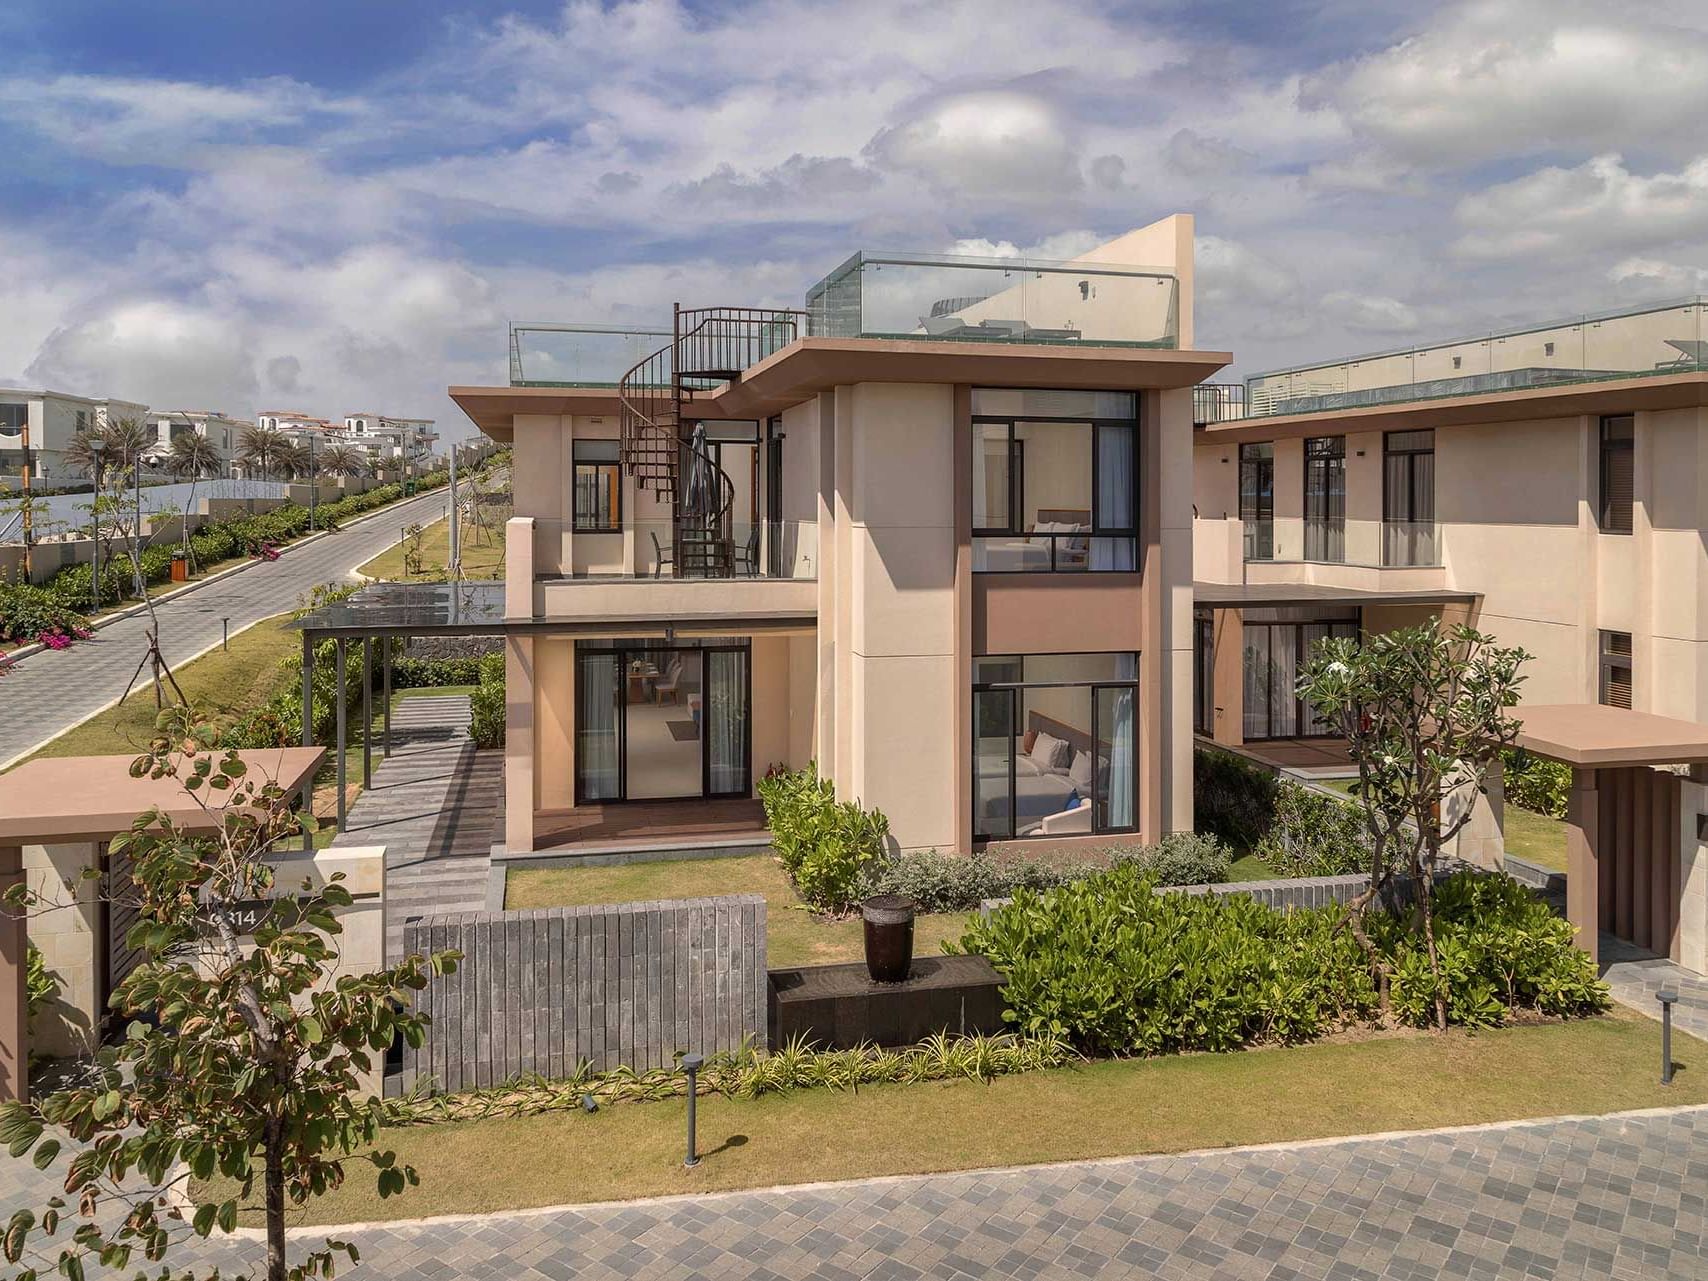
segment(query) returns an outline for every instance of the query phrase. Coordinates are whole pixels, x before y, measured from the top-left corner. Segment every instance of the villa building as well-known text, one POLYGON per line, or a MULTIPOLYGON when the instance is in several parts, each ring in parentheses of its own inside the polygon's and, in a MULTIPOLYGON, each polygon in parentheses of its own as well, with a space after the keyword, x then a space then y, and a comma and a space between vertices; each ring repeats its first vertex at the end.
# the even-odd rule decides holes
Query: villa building
POLYGON ((219 454, 222 474, 229 469, 244 429, 252 424, 232 418, 218 411, 179 410, 150 413, 145 422, 156 435, 156 443, 143 457, 153 463, 164 462, 170 455, 173 441, 186 434, 198 434, 208 441, 219 454))
POLYGON ((505 845, 512 852, 764 841, 754 782, 770 768, 816 766, 843 798, 885 811, 897 846, 962 850, 1004 841, 1105 842, 1116 833, 1147 840, 1191 826, 1192 389, 1230 361, 1228 354, 1193 350, 1193 225, 1181 214, 1120 237, 1070 262, 857 253, 805 293, 802 307, 679 309, 669 325, 634 331, 587 325, 514 326, 509 387, 452 387, 450 395, 486 435, 514 446, 514 514, 506 533, 507 720, 505 845))
POLYGON ((1431 616, 1458 617, 1531 654, 1518 716, 1543 728, 1569 722, 1577 745, 1549 753, 1576 766, 1569 824, 1571 914, 1593 951, 1596 916, 1618 935, 1708 971, 1708 776, 1698 739, 1708 736, 1708 411, 1708 298, 1696 297, 1254 375, 1226 398, 1202 397, 1194 449, 1195 729, 1200 736, 1295 769, 1327 768, 1345 756, 1294 693, 1298 668, 1316 637, 1381 630, 1431 616))
POLYGON ((26 428, 33 476, 39 482, 69 482, 87 479, 64 463, 63 452, 75 434, 109 421, 143 420, 149 411, 143 404, 101 397, 87 397, 43 389, 33 390, 0 387, 0 475, 17 476, 23 465, 26 428))

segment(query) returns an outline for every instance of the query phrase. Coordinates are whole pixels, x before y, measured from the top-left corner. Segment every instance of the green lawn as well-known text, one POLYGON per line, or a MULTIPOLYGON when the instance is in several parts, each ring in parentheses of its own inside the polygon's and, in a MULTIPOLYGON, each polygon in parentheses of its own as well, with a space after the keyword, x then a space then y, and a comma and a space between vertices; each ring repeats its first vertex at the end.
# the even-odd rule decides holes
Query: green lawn
MULTIPOLYGON (((626 865, 570 868, 540 867, 510 869, 506 883, 506 908, 515 909, 708 896, 739 893, 760 893, 767 899, 767 961, 770 968, 849 962, 863 959, 862 925, 858 917, 828 922, 803 908, 778 859, 768 855, 635 863, 626 865)), ((928 955, 939 954, 943 940, 959 938, 971 913, 921 915, 915 923, 915 953, 928 955)))
MULTIPOLYGON (((448 578, 449 528, 447 520, 441 519, 424 528, 421 539, 422 573, 406 576, 401 541, 360 567, 358 572, 370 577, 396 581, 444 581, 448 578)), ((503 529, 499 528, 487 533, 480 533, 465 525, 461 531, 461 548, 463 572, 466 579, 483 580, 502 579, 504 571, 503 529)))
POLYGON ((1231 864, 1225 879, 1229 882, 1244 882, 1273 879, 1277 879, 1279 874, 1258 856, 1254 854, 1246 854, 1234 860, 1231 864))
POLYGON ((1564 822, 1522 808, 1509 802, 1504 808, 1504 839, 1507 852, 1547 869, 1564 872, 1566 868, 1566 826, 1564 822))
POLYGON ((1470 1034, 1414 1033, 1280 1049, 1103 1062, 994 1080, 867 1087, 855 1094, 815 1090, 745 1102, 706 1097, 698 1102, 702 1165, 691 1173, 681 1166, 684 1102, 609 1105, 596 1114, 567 1113, 386 1131, 383 1145, 418 1170, 422 1184, 401 1196, 379 1200, 371 1169, 353 1166, 348 1182, 304 1211, 303 1223, 346 1223, 920 1172, 1177 1151, 1569 1114, 1708 1102, 1708 1044, 1674 1033, 1674 1055, 1681 1068, 1671 1088, 1657 1084, 1658 1025, 1629 1011, 1594 1019, 1470 1034))

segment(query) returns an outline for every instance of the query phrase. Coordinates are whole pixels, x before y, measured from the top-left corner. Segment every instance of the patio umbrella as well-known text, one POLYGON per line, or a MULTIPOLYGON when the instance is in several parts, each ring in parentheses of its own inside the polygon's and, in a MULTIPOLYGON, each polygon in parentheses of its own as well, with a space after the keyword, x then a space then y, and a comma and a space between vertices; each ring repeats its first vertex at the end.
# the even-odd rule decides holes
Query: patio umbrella
POLYGON ((711 460, 703 423, 696 423, 691 434, 688 482, 683 495, 684 514, 707 519, 717 514, 719 507, 716 469, 711 460))

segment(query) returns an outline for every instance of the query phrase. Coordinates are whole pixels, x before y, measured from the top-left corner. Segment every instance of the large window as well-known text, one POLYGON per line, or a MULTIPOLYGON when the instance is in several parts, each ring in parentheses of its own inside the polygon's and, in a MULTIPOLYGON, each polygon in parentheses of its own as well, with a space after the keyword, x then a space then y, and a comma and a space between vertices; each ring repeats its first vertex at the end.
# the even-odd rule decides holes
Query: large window
POLYGON ((1384 438, 1384 564, 1390 566, 1437 565, 1435 510, 1435 481, 1434 434, 1432 430, 1388 432, 1384 438))
POLYGON ((1138 824, 1137 655, 1129 653, 981 657, 974 660, 973 723, 973 825, 975 838, 1050 837, 1135 830, 1138 824))
POLYGON ((1212 610, 1200 609, 1194 613, 1194 676, 1193 729, 1196 734, 1210 736, 1214 731, 1214 627, 1212 610))
POLYGON ((1599 524, 1601 532, 1609 534, 1631 534, 1633 530, 1634 476, 1634 420, 1632 415, 1603 417, 1600 421, 1599 488, 1599 524))
POLYGON ((28 404, 0 404, 0 447, 17 447, 21 442, 22 432, 28 421, 28 404))
POLYGON ((1631 633, 1600 631, 1599 700, 1601 704, 1628 709, 1632 706, 1633 647, 1631 633))
POLYGON ((1357 638, 1358 630, 1356 610, 1306 614, 1296 610, 1277 609, 1266 611, 1247 611, 1243 627, 1243 738, 1248 741, 1332 735, 1332 727, 1320 721, 1313 710, 1298 696, 1297 681, 1314 644, 1327 637, 1357 638))
POLYGON ((1274 554, 1273 529, 1273 443, 1254 443, 1240 445, 1239 466, 1239 510, 1243 528, 1245 560, 1270 560, 1274 554))
POLYGON ((973 391, 972 489, 973 569, 983 572, 1133 571, 1136 567, 1138 463, 1136 398, 1130 393, 977 389, 973 391))
POLYGON ((621 492, 619 446, 615 440, 575 440, 573 444, 574 470, 573 503, 573 528, 580 532, 619 532, 621 525, 621 492))
POLYGON ((1304 478, 1305 560, 1342 563, 1345 558, 1345 440, 1343 436, 1306 439, 1304 443, 1305 473, 1304 478))

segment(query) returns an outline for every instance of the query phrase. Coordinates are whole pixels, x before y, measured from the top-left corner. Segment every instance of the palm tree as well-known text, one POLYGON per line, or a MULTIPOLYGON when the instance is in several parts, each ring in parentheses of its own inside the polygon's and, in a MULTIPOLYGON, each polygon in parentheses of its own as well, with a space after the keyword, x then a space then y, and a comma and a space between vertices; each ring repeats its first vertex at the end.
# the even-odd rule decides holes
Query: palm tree
POLYGON ((293 449, 289 441, 278 432, 250 424, 242 429, 236 451, 236 459, 247 468, 253 468, 265 478, 280 467, 288 451, 293 449))
POLYGON ((188 478, 191 486, 181 522, 183 557, 189 563, 191 554, 188 520, 195 507, 196 482, 203 476, 215 476, 224 468, 224 460, 211 441, 198 432, 190 431, 174 438, 165 460, 165 469, 180 480, 188 478))
POLYGON ((337 477, 358 477, 368 474, 368 461, 366 452, 350 445, 334 445, 320 452, 318 461, 321 474, 337 477))
POLYGON ((153 432, 138 419, 127 418, 108 421, 97 429, 104 440, 109 462, 126 468, 136 465, 142 454, 154 444, 156 438, 153 432))
POLYGON ((318 463, 307 446, 288 441, 281 441, 277 453, 277 465, 280 476, 289 479, 311 479, 318 463))

